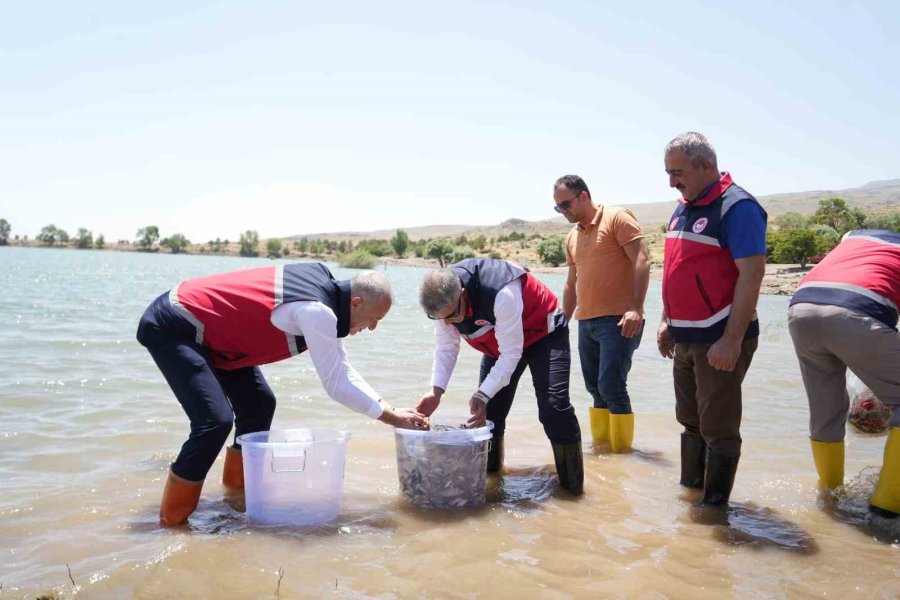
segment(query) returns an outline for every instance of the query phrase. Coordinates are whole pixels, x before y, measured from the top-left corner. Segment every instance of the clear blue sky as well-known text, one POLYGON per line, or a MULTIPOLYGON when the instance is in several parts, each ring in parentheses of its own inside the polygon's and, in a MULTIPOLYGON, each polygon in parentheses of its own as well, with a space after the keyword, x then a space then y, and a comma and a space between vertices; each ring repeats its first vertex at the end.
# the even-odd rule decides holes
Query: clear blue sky
POLYGON ((755 195, 814 189, 840 189, 900 176, 900 90, 896 71, 900 48, 900 2, 760 2, 746 3, 701 2, 609 3, 587 2, 313 2, 259 0, 252 2, 7 2, 0 28, 0 213, 17 233, 32 236, 50 222, 73 233, 81 226, 112 239, 133 239, 138 227, 157 224, 163 236, 181 231, 196 243, 219 237, 236 240, 242 230, 256 229, 263 238, 326 231, 361 230, 443 223, 492 224, 513 217, 535 220, 552 217, 552 182, 563 173, 581 173, 599 202, 618 204, 675 199, 662 167, 662 147, 684 129, 704 132, 717 148, 720 166, 755 195))

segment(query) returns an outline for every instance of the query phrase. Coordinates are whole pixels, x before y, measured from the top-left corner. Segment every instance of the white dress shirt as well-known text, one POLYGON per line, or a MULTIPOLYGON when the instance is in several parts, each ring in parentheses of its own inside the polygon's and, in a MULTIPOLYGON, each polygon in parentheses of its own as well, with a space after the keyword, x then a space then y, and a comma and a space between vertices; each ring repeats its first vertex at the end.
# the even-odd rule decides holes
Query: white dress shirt
POLYGON ((295 336, 303 336, 316 371, 326 391, 331 398, 357 412, 375 419, 381 416, 383 410, 378 401, 380 397, 358 373, 350 363, 342 342, 337 336, 337 317, 329 307, 319 301, 297 301, 283 304, 272 311, 271 323, 286 333, 295 336))
MULTIPOLYGON (((512 375, 522 356, 524 344, 524 333, 522 321, 523 304, 521 279, 517 279, 500 289, 495 299, 493 310, 496 320, 494 331, 498 344, 500 356, 478 389, 486 395, 492 397, 509 383, 512 375)), ((432 378, 432 386, 446 390, 457 361, 461 336, 457 329, 441 320, 435 320, 435 333, 436 345, 434 355, 432 378)))

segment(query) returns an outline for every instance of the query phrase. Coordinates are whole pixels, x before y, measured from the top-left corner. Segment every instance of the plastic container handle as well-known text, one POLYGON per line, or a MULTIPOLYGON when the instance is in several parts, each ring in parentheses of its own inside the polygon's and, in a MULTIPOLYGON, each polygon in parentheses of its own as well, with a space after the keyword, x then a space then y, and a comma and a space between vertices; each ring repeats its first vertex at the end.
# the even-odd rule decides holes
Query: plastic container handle
POLYGON ((274 472, 304 472, 307 454, 305 448, 299 451, 293 450, 285 450, 273 449, 272 453, 271 470, 274 472))
POLYGON ((490 452, 492 445, 492 440, 488 439, 484 450, 479 452, 474 442, 472 445, 473 451, 473 455, 476 456, 486 453, 490 452))

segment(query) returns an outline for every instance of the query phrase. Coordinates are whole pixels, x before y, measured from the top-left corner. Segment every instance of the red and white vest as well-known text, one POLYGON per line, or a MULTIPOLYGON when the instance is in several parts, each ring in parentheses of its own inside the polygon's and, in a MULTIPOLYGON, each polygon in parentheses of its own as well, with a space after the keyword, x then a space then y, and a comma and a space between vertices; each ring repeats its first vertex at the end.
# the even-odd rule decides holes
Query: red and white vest
POLYGON ((282 304, 295 301, 319 301, 333 310, 338 319, 338 337, 345 337, 349 332, 350 310, 350 281, 335 281, 328 268, 319 263, 270 266, 201 277, 184 281, 169 292, 169 300, 176 312, 190 322, 197 330, 197 341, 208 349, 214 367, 227 370, 260 365, 282 360, 307 350, 303 337, 290 335, 273 325, 271 321, 272 311, 282 304))
MULTIPOLYGON (((738 271, 731 253, 722 240, 722 222, 731 208, 741 201, 757 202, 753 196, 732 182, 731 175, 725 172, 703 197, 691 202, 681 199, 670 221, 665 243, 663 282, 663 301, 670 333, 675 342, 713 343, 722 337, 731 311, 738 271)), ((759 333, 758 321, 755 315, 744 338, 756 337, 759 333)))
POLYGON ((898 323, 898 307, 900 303, 900 233, 878 230, 855 230, 848 233, 840 244, 836 247, 802 279, 790 304, 807 303, 841 306, 859 311, 876 319, 895 329, 898 323))
POLYGON ((519 278, 522 282, 524 348, 529 347, 556 329, 566 325, 566 318, 554 293, 542 282, 522 268, 504 260, 471 258, 449 266, 460 278, 462 286, 466 291, 469 305, 466 317, 463 321, 454 325, 468 344, 480 352, 494 358, 499 357, 500 353, 495 331, 496 318, 493 310, 497 293, 506 285, 519 278))

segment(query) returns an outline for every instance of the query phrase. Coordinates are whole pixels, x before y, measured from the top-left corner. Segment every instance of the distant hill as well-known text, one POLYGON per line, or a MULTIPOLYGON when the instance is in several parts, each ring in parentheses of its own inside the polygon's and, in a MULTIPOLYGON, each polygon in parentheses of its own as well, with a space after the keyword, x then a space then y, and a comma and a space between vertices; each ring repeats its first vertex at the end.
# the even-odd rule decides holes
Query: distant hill
MULTIPOLYGON (((787 212, 814 213, 820 200, 835 197, 843 198, 851 205, 870 212, 892 209, 900 209, 900 179, 871 182, 859 187, 842 190, 828 190, 787 193, 762 196, 758 199, 771 218, 787 212)), ((571 226, 562 216, 539 221, 529 221, 513 218, 493 226, 449 225, 435 225, 404 228, 411 240, 462 235, 469 237, 481 235, 496 237, 514 232, 530 235, 537 234, 545 236, 568 231, 571 226)), ((672 201, 623 205, 633 211, 642 225, 651 226, 667 222, 674 208, 674 197, 672 201)), ((365 232, 345 232, 323 233, 302 236, 298 235, 285 239, 298 239, 303 236, 312 239, 352 240, 373 239, 390 239, 396 233, 396 229, 365 232)))

